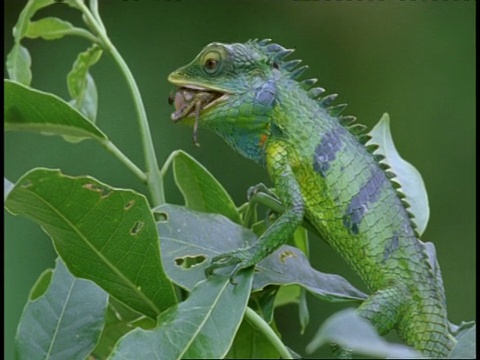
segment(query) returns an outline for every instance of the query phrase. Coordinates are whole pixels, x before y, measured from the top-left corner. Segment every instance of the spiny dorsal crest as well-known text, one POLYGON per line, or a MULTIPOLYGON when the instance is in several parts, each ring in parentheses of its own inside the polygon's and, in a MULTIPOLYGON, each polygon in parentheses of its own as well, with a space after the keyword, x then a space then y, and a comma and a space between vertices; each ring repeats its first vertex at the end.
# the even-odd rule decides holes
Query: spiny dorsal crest
MULTIPOLYGON (((391 167, 386 163, 383 155, 375 153, 379 146, 375 144, 365 144, 372 138, 367 132, 367 127, 362 124, 356 123, 356 117, 352 116, 342 116, 341 114, 348 104, 332 105, 338 94, 332 94, 321 97, 325 90, 320 87, 312 87, 317 81, 316 77, 299 81, 298 82, 301 88, 306 91, 311 98, 317 100, 319 105, 323 108, 327 110, 330 115, 337 118, 340 124, 344 127, 357 138, 359 142, 363 144, 367 150, 374 158, 386 175, 396 192, 400 200, 406 211, 413 229, 418 238, 418 233, 415 222, 413 221, 414 215, 409 211, 410 205, 406 200, 406 196, 401 189, 401 185, 391 167)), ((256 40, 256 39, 249 42, 267 57, 267 63, 278 69, 281 69, 289 73, 291 78, 297 80, 309 66, 304 65, 299 67, 301 60, 294 60, 284 61, 285 58, 295 51, 292 49, 287 49, 280 45, 275 43, 271 43, 271 39, 256 40)))
MULTIPOLYGON (((352 124, 356 118, 352 116, 341 116, 341 113, 346 109, 347 104, 332 105, 338 94, 332 94, 321 97, 325 90, 320 87, 312 87, 318 81, 315 77, 298 81, 301 88, 306 91, 309 96, 317 101, 320 106, 328 111, 331 116, 338 118, 341 125, 348 129, 351 133, 355 135, 363 145, 370 139, 366 134, 366 127, 358 123, 352 124)), ((253 46, 265 56, 267 63, 276 68, 281 69, 288 73, 292 79, 297 80, 309 67, 305 65, 299 66, 302 61, 298 59, 285 61, 285 58, 295 51, 292 49, 287 49, 280 45, 275 43, 271 43, 271 39, 256 40, 256 39, 248 42, 253 46)))

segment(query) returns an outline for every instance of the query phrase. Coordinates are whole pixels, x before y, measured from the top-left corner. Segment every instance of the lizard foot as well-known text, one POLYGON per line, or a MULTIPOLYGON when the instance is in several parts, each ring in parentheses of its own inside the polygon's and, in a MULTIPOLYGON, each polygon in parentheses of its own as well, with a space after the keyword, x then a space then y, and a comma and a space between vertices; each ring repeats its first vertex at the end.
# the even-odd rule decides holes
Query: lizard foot
POLYGON ((250 187, 247 192, 247 200, 251 202, 252 199, 256 194, 263 193, 275 199, 278 199, 276 195, 268 188, 263 183, 259 183, 259 184, 250 187))
POLYGON ((236 283, 234 279, 237 273, 242 269, 251 266, 248 260, 248 253, 243 250, 238 250, 219 255, 212 258, 210 265, 205 269, 205 276, 208 278, 213 274, 215 269, 222 268, 235 265, 235 266, 229 274, 230 282, 235 285, 236 283))
POLYGON ((336 359, 352 359, 352 353, 350 350, 340 347, 337 343, 333 342, 331 342, 330 345, 330 347, 336 359))

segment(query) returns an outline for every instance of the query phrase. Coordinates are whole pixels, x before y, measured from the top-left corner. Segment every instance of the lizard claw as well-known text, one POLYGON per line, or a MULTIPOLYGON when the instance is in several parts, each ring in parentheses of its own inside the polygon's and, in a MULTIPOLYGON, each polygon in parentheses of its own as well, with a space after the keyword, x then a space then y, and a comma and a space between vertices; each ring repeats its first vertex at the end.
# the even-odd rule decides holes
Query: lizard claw
POLYGON ((259 184, 250 187, 247 192, 247 200, 250 201, 253 197, 255 195, 259 193, 262 193, 271 194, 271 192, 263 183, 259 183, 259 184))

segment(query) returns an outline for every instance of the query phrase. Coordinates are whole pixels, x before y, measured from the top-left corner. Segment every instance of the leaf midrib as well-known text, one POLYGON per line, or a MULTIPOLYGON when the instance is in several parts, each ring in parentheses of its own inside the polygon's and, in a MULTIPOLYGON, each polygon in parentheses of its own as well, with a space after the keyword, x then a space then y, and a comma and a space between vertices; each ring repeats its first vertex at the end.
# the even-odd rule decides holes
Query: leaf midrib
POLYGON ((152 309, 158 316, 161 312, 159 309, 143 292, 139 292, 136 285, 134 284, 121 272, 100 252, 94 246, 74 224, 57 209, 46 200, 37 193, 26 190, 24 191, 33 194, 36 198, 40 200, 46 205, 55 213, 59 216, 59 218, 65 221, 69 227, 73 229, 74 233, 76 233, 80 239, 84 241, 91 250, 122 280, 129 287, 152 309))

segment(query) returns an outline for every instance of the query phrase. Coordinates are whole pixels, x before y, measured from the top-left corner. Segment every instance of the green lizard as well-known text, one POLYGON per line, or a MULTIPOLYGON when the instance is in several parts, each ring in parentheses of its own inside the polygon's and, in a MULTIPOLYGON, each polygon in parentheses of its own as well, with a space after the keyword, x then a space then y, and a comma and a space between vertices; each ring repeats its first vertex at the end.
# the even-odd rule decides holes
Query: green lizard
POLYGON ((214 257, 207 271, 211 273, 214 269, 234 265, 235 271, 254 265, 287 241, 305 217, 311 222, 323 239, 343 257, 361 277, 374 293, 356 309, 360 315, 372 322, 381 335, 395 328, 404 341, 426 355, 433 357, 445 357, 456 342, 449 332, 443 286, 433 271, 405 204, 389 180, 393 175, 373 153, 376 147, 364 145, 369 137, 363 134, 364 125, 352 124, 354 117, 339 115, 346 105, 331 106, 336 95, 318 96, 325 90, 313 86, 317 79, 295 80, 306 70, 306 66, 298 67, 299 60, 284 61, 292 51, 267 40, 231 44, 213 43, 206 46, 192 62, 170 74, 168 80, 177 87, 176 96, 169 101, 174 102, 176 111, 172 115, 172 120, 195 125, 194 142, 197 142, 197 125, 217 133, 236 151, 266 168, 285 210, 253 246, 214 257))

